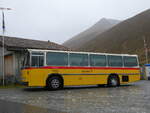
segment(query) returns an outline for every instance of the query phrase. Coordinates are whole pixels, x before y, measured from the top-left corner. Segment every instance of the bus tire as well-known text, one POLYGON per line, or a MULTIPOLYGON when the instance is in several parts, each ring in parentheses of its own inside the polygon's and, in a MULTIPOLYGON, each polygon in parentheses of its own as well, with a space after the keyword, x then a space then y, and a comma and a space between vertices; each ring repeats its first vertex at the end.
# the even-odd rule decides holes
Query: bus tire
POLYGON ((58 90, 63 88, 63 82, 61 78, 62 77, 56 76, 51 76, 53 77, 49 77, 46 82, 46 86, 48 89, 49 90, 58 90))
POLYGON ((98 84, 97 87, 105 87, 105 84, 98 84))
POLYGON ((108 79, 108 83, 107 83, 109 87, 116 87, 120 85, 119 78, 117 75, 110 75, 108 79))

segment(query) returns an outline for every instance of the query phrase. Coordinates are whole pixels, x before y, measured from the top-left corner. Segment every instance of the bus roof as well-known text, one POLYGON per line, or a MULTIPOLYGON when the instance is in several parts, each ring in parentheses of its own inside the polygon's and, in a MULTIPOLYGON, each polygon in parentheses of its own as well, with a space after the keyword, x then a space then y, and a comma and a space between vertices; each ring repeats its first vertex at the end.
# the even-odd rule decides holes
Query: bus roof
POLYGON ((76 51, 67 51, 53 50, 48 50, 34 49, 26 49, 31 52, 32 51, 39 52, 37 51, 42 52, 60 52, 73 53, 78 53, 82 54, 80 53, 85 54, 99 54, 108 55, 112 55, 121 56, 119 55, 124 56, 133 56, 137 57, 138 55, 124 54, 120 54, 106 53, 92 52, 84 52, 78 51, 80 52, 76 51))

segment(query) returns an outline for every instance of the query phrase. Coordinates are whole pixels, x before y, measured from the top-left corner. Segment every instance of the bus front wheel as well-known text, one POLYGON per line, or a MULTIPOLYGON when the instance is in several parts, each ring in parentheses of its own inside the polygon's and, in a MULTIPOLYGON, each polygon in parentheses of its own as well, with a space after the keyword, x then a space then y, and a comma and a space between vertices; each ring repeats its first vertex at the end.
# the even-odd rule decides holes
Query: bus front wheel
POLYGON ((119 80, 118 76, 110 76, 108 79, 108 86, 113 87, 119 86, 120 82, 119 84, 119 80))
POLYGON ((48 89, 49 90, 57 90, 63 88, 63 83, 60 77, 56 76, 51 76, 53 77, 49 77, 47 80, 46 86, 48 89))

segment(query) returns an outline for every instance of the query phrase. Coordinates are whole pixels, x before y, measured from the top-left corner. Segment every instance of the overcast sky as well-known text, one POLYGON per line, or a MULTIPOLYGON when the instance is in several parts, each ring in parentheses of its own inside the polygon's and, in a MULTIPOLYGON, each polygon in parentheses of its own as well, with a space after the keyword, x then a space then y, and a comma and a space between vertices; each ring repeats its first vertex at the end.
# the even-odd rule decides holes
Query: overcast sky
MULTIPOLYGON (((26 38, 42 40, 49 40, 58 43, 62 43, 68 39, 74 36, 88 28, 104 17, 107 18, 117 19, 120 20, 124 20, 133 16, 145 10, 150 8, 150 0, 0 0, 0 7, 9 7, 13 9, 14 10, 5 12, 6 28, 6 35, 11 36, 26 38)), ((0 21, 1 19, 2 20, 1 14, 0 16, 0 21)), ((0 22, 0 26, 1 25, 1 21, 0 22)))

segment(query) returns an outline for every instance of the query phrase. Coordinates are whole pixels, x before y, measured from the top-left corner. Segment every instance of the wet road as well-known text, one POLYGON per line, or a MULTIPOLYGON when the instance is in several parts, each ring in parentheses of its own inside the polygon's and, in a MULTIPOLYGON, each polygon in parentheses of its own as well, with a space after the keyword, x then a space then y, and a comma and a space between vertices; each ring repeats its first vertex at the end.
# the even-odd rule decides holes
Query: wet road
MULTIPOLYGON (((5 100, 5 102, 8 101, 5 106, 10 102, 14 102, 17 103, 13 105, 16 105, 21 106, 20 110, 25 110, 27 111, 22 113, 30 113, 31 109, 37 110, 38 113, 43 112, 39 110, 41 110, 45 111, 43 113, 49 112, 52 113, 58 112, 60 113, 64 112, 73 113, 149 113, 150 109, 150 81, 142 81, 128 85, 122 86, 115 88, 104 87, 96 88, 98 87, 78 88, 67 88, 63 90, 55 91, 47 91, 41 88, 17 89, 0 89, 0 100, 5 100)), ((4 103, 0 101, 0 106, 4 103)), ((1 106, 0 109, 1 111, 1 106)))
POLYGON ((0 100, 0 113, 62 113, 62 112, 54 110, 43 108, 38 107, 30 105, 20 103, 12 102, 8 101, 0 100))

